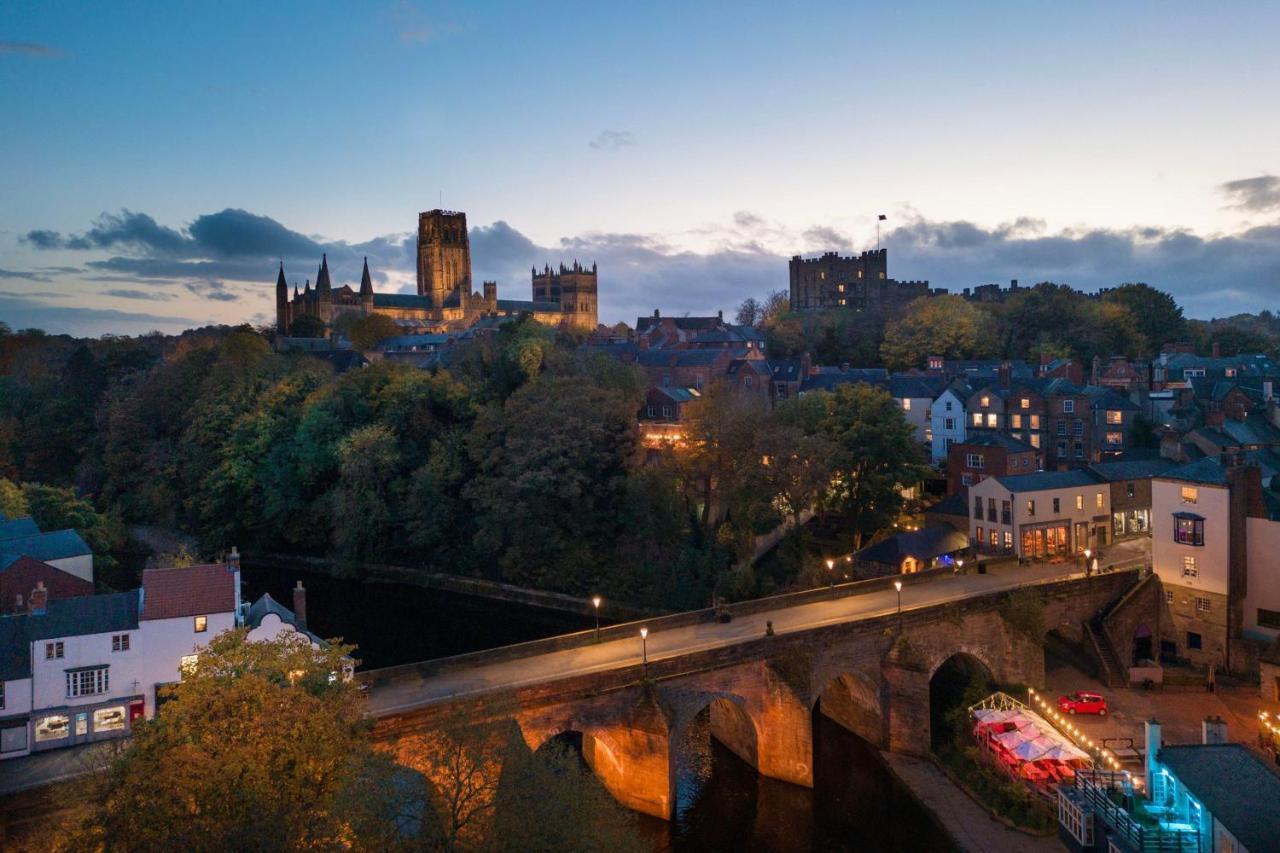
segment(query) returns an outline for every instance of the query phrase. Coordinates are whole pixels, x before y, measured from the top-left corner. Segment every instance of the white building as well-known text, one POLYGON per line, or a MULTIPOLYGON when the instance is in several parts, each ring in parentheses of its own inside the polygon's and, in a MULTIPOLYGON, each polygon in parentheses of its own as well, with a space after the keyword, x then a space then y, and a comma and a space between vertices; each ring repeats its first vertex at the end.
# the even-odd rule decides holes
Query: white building
POLYGON ((953 386, 946 389, 931 403, 931 461, 936 466, 946 461, 950 445, 963 442, 966 437, 965 401, 967 393, 958 393, 953 386))
POLYGON ((969 487, 970 542, 980 553, 1015 554, 1020 558, 1034 559, 1079 553, 1106 543, 1111 524, 1110 486, 1083 470, 988 477, 969 487))
POLYGON ((931 445, 933 436, 932 413, 932 404, 937 395, 938 381, 930 377, 894 375, 888 378, 887 389, 894 400, 902 409, 904 418, 913 428, 916 440, 931 445))

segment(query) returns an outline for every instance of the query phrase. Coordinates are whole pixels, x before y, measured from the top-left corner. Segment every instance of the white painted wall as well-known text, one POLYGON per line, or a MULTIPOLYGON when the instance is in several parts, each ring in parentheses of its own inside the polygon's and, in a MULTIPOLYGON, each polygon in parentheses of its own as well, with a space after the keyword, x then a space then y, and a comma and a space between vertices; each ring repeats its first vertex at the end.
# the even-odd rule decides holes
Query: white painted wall
POLYGON ((235 626, 235 613, 207 613, 207 631, 199 633, 194 630, 195 616, 140 621, 138 646, 140 653, 135 672, 140 685, 138 692, 146 695, 146 714, 149 719, 155 714, 155 685, 180 681, 180 661, 183 656, 195 654, 198 648, 206 645, 219 634, 235 626))
POLYGON ((1244 604, 1244 622, 1243 629, 1245 633, 1269 641, 1280 635, 1280 630, 1258 626, 1258 609, 1280 612, 1280 522, 1257 518, 1248 518, 1247 523, 1247 592, 1244 604))
MULTIPOLYGON (((296 628, 291 624, 282 620, 279 616, 273 613, 268 613, 261 621, 258 627, 251 629, 248 635, 249 640, 255 642, 276 640, 280 635, 293 635, 298 633, 296 628)), ((311 642, 312 646, 316 647, 317 643, 311 642)))
POLYGON ((1223 595, 1227 595, 1229 558, 1229 494, 1226 486, 1205 485, 1156 478, 1152 482, 1152 556, 1154 569, 1163 582, 1223 595), (1204 546, 1178 544, 1174 538, 1174 512, 1190 512, 1204 517, 1204 546), (1195 558, 1197 576, 1184 576, 1184 559, 1187 555, 1195 558), (1197 489, 1196 503, 1185 502, 1182 497, 1183 486, 1197 489))
POLYGON ((931 426, 932 430, 931 459, 934 465, 941 464, 947 458, 947 439, 951 439, 951 443, 960 443, 966 438, 966 418, 964 401, 948 389, 941 394, 931 405, 931 426), (947 428, 947 420, 952 420, 951 429, 947 428))
MULTIPOLYGON (((1053 521, 1063 521, 1069 525, 1071 540, 1074 547, 1075 525, 1080 522, 1087 523, 1091 534, 1095 524, 1105 524, 1109 532, 1111 528, 1110 486, 1106 483, 1090 484, 1075 487, 1014 493, 1002 485, 996 477, 989 477, 970 487, 967 505, 971 541, 976 543, 977 527, 982 525, 984 532, 995 529, 1001 537, 1006 530, 1013 536, 1014 554, 1022 555, 1021 529, 1023 525, 1043 524, 1053 521), (1006 500, 1010 501, 1012 510, 1012 525, 1000 524, 1002 503, 1006 500), (984 500, 983 520, 974 519, 974 499, 979 496, 984 500), (986 510, 988 497, 996 500, 997 522, 990 521, 986 510), (1035 513, 1031 514, 1028 503, 1032 499, 1035 503, 1035 513), (1059 500, 1058 512, 1053 511, 1053 499, 1059 500), (1077 509, 1077 496, 1083 497, 1082 508, 1077 509), (1105 521, 1094 522, 1098 516, 1105 516, 1105 521), (1101 508, 1097 505, 1101 495, 1101 508)), ((984 537, 985 541, 990 542, 989 531, 984 537)))
POLYGON ((92 583, 94 581, 93 562, 93 554, 87 554, 59 559, 43 561, 53 566, 92 583))

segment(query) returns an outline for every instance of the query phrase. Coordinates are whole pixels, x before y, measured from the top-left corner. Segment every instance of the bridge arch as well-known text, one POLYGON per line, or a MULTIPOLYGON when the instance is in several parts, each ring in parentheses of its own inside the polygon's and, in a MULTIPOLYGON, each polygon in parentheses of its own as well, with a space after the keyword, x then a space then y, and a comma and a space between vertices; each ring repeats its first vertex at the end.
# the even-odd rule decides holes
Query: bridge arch
POLYGON ((812 711, 822 714, 869 743, 878 747, 886 746, 886 736, 880 683, 863 673, 853 670, 837 675, 820 688, 813 701, 812 711))
POLYGON ((939 661, 931 668, 928 686, 929 708, 929 744, 936 747, 951 735, 946 727, 954 722, 956 709, 981 699, 993 689, 996 683, 996 674, 991 666, 981 657, 968 650, 957 650, 939 661))

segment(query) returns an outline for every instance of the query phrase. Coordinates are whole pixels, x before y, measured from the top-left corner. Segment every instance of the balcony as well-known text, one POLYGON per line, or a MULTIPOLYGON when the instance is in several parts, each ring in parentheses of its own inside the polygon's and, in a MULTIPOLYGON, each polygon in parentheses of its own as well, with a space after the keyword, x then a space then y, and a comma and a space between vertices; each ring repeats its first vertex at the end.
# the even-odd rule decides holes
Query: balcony
MULTIPOLYGON (((1059 787, 1059 807, 1060 823, 1074 835, 1089 822, 1084 820, 1068 820, 1063 818, 1091 814, 1104 824, 1112 847, 1135 853, 1200 853, 1200 833, 1197 825, 1186 822, 1141 798, 1133 797, 1129 808, 1125 807, 1122 791, 1123 774, 1104 771, 1081 771, 1076 774, 1074 787, 1059 787)), ((1089 834, 1091 842, 1102 827, 1091 825, 1089 834)))

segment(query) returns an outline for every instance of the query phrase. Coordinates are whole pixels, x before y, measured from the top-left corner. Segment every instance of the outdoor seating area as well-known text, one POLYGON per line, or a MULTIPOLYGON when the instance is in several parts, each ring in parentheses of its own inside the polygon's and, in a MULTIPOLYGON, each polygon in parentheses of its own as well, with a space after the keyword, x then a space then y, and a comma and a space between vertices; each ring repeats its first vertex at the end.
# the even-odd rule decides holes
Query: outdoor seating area
POLYGON ((1013 777, 1035 786, 1040 793, 1051 797, 1056 785, 1072 783, 1078 771, 1093 767, 1092 758, 1041 716, 1022 703, 1002 693, 998 693, 969 709, 973 723, 972 734, 990 761, 1013 777))

